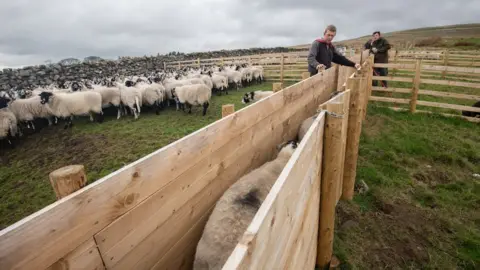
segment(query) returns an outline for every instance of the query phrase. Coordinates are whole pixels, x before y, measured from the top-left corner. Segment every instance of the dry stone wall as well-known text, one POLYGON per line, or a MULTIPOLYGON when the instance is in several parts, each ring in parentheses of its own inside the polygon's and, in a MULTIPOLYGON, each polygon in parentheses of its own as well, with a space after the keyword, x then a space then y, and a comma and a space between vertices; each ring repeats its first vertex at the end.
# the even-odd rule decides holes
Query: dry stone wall
POLYGON ((164 62, 179 61, 195 59, 199 58, 203 59, 208 58, 229 57, 265 53, 273 53, 295 51, 298 49, 293 49, 281 47, 275 48, 259 48, 236 50, 226 50, 209 52, 193 53, 188 54, 173 52, 166 55, 149 56, 141 57, 121 57, 117 60, 103 60, 92 62, 81 62, 77 64, 66 65, 56 64, 30 66, 19 69, 3 69, 0 73, 0 90, 8 90, 13 88, 20 89, 49 85, 55 82, 60 84, 66 81, 77 81, 83 79, 89 79, 109 77, 116 75, 133 76, 163 70, 164 62))

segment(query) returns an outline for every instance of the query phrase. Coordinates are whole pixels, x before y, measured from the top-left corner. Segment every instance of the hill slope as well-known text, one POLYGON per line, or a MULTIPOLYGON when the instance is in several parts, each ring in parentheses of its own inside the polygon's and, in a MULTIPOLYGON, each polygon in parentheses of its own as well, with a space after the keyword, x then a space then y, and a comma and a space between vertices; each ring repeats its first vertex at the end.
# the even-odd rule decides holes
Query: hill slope
MULTIPOLYGON (((443 47, 458 47, 463 44, 454 44, 460 41, 471 43, 469 46, 460 46, 463 47, 470 47, 470 49, 480 49, 480 23, 476 23, 474 24, 465 24, 449 25, 438 27, 430 27, 420 28, 384 33, 382 35, 389 40, 390 43, 397 47, 404 47, 407 42, 411 44, 413 41, 417 46, 426 43, 424 46, 443 47)), ((334 42, 334 44, 339 45, 358 47, 362 46, 371 36, 370 34, 353 39, 343 40, 334 42)), ((289 48, 309 48, 311 44, 303 44, 301 45, 292 46, 289 48)))

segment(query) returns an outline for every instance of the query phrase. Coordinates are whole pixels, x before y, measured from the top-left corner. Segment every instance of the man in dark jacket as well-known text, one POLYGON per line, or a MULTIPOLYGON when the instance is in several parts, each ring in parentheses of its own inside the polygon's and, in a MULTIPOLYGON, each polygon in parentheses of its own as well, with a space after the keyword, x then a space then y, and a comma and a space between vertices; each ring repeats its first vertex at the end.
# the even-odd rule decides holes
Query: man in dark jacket
MULTIPOLYGON (((372 53, 374 54, 374 63, 388 63, 388 52, 391 48, 391 46, 387 40, 381 36, 380 31, 375 31, 373 34, 373 38, 365 43, 364 47, 372 53)), ((374 75, 379 76, 388 76, 388 68, 374 68, 374 75)), ((387 87, 387 81, 382 81, 384 87, 387 87)), ((375 79, 372 84, 377 87, 377 81, 375 79)))
POLYGON ((333 46, 332 41, 336 34, 336 27, 333 25, 328 25, 324 32, 324 37, 320 39, 316 39, 312 44, 309 52, 308 59, 308 70, 311 76, 317 74, 319 70, 323 69, 327 69, 331 67, 331 62, 338 64, 346 66, 354 67, 358 69, 360 68, 360 65, 351 61, 336 51, 335 47, 333 46))

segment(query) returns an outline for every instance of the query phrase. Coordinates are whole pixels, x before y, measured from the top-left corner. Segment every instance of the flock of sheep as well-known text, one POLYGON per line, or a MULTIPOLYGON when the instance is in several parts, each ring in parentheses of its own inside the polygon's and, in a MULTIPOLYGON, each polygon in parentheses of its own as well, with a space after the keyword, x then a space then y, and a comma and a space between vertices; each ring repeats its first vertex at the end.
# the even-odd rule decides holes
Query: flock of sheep
MULTIPOLYGON (((13 90, 0 93, 0 140, 6 141, 13 146, 13 139, 23 135, 22 130, 29 129, 36 131, 35 121, 41 119, 48 121, 48 125, 57 124, 59 118, 65 120, 65 128, 72 127, 74 117, 89 115, 91 121, 103 122, 104 109, 113 108, 117 111, 117 119, 130 114, 136 119, 140 116, 142 109, 148 107, 153 108, 157 114, 166 107, 176 103, 176 110, 187 108, 190 114, 193 106, 203 106, 203 115, 206 114, 213 93, 218 95, 227 94, 229 89, 235 89, 264 81, 264 71, 262 66, 254 66, 244 63, 237 62, 227 66, 215 66, 198 68, 188 67, 181 70, 167 70, 146 75, 126 77, 120 76, 109 78, 68 82, 61 84, 54 84, 44 88, 13 90)), ((257 91, 246 94, 241 101, 245 103, 270 95, 272 91, 257 91)))

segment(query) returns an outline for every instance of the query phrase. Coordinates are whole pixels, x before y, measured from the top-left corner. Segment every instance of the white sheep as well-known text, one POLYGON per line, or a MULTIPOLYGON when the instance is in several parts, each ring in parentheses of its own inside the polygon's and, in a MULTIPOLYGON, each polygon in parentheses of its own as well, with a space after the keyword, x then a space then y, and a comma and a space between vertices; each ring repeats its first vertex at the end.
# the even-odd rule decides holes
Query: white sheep
POLYGON ((226 190, 222 196, 217 202, 204 228, 202 236, 197 245, 193 268, 194 270, 207 269, 211 270, 216 269, 221 269, 239 241, 249 225, 277 179, 297 147, 296 142, 289 142, 283 147, 274 160, 267 162, 260 167, 243 176, 234 183, 231 187, 226 190))
POLYGON ((42 92, 40 95, 41 101, 39 102, 49 108, 56 117, 67 119, 67 122, 64 128, 71 127, 72 125, 73 116, 80 116, 90 114, 90 120, 93 121, 93 114, 96 114, 98 122, 103 122, 102 97, 100 93, 92 91, 83 91, 85 92, 63 93, 42 92))
MULTIPOLYGON (((188 113, 191 113, 192 106, 201 105, 203 106, 203 116, 205 116, 208 107, 212 92, 205 84, 195 84, 193 85, 188 85, 177 87, 172 91, 172 95, 175 97, 177 104, 186 105, 189 109, 188 113)), ((185 109, 184 105, 182 109, 185 109)))
POLYGON ((16 136, 18 131, 18 129, 17 124, 18 126, 17 120, 13 112, 8 108, 7 109, 7 104, 10 100, 11 99, 1 97, 3 98, 0 98, 0 140, 8 139, 7 140, 7 142, 11 145, 13 145, 12 138, 16 136))
POLYGON ((120 89, 119 89, 115 87, 109 87, 99 86, 101 87, 96 87, 95 86, 93 90, 86 90, 89 91, 93 91, 101 94, 102 100, 102 108, 106 108, 110 106, 112 106, 116 107, 118 112, 117 115, 117 119, 119 119, 121 115, 121 111, 120 107, 121 103, 121 96, 120 89))
MULTIPOLYGON (((23 99, 18 99, 11 101, 9 105, 9 109, 13 112, 18 122, 26 122, 28 128, 35 130, 35 126, 33 122, 36 118, 47 118, 50 127, 52 124, 52 119, 54 115, 52 111, 49 108, 42 105, 41 102, 40 96, 36 95, 38 96, 33 96, 29 98, 23 99)), ((56 124, 57 119, 55 119, 56 124)))
POLYGON ((140 89, 139 89, 132 87, 128 87, 122 84, 118 83, 117 82, 117 87, 120 89, 121 101, 124 107, 125 113, 126 115, 126 110, 125 106, 129 108, 133 113, 135 119, 138 119, 139 115, 140 115, 141 109, 140 110, 142 99, 142 95, 140 89))
POLYGON ((255 102, 267 97, 271 95, 275 92, 271 91, 263 91, 257 90, 259 91, 252 91, 248 93, 245 93, 242 99, 242 103, 245 104, 251 102, 255 102))

